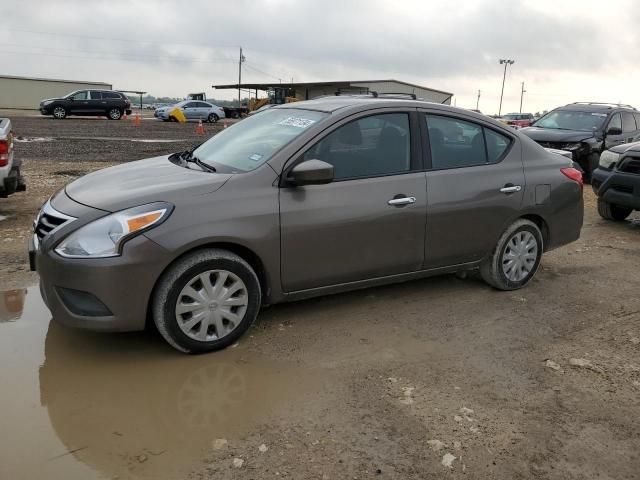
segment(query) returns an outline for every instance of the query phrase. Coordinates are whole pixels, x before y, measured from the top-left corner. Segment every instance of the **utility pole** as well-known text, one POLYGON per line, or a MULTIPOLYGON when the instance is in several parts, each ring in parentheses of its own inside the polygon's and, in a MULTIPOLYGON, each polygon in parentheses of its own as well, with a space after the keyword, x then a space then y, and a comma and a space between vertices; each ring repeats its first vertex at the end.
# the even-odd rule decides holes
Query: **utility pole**
POLYGON ((520 107, 520 111, 518 112, 522 113, 523 97, 524 93, 526 93, 526 91, 524 87, 525 83, 523 82, 525 81, 521 82, 521 94, 520 107))
POLYGON ((238 105, 240 108, 241 104, 241 80, 242 64, 246 59, 243 55, 242 51, 242 47, 240 47, 239 60, 239 64, 238 95, 238 105))
POLYGON ((476 109, 477 110, 479 110, 479 102, 481 94, 481 90, 478 90, 477 98, 476 109))
POLYGON ((501 94, 500 99, 499 111, 498 116, 502 115, 501 114, 501 110, 503 98, 504 88, 505 83, 507 66, 515 63, 515 60, 507 59, 500 59, 499 62, 500 64, 504 64, 504 70, 503 77, 501 94))

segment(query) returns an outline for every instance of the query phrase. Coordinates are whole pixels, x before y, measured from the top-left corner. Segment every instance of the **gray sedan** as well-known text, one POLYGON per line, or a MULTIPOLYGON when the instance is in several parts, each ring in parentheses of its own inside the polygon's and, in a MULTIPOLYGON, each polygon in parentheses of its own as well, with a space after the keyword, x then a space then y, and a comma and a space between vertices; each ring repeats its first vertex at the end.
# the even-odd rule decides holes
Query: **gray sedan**
POLYGON ((183 113, 187 120, 200 120, 212 123, 225 118, 225 113, 223 108, 205 101, 186 100, 173 105, 161 107, 155 110, 154 116, 164 121, 174 121, 177 119, 170 114, 175 108, 179 108, 183 113))
POLYGON ((169 344, 182 351, 194 353, 221 349, 236 342, 258 315, 261 306, 441 274, 476 269, 487 283, 500 291, 524 288, 535 275, 544 252, 579 239, 583 218, 582 177, 569 159, 548 152, 529 138, 490 118, 459 108, 413 100, 354 96, 325 98, 270 108, 224 130, 193 150, 111 167, 74 181, 47 202, 37 217, 30 247, 31 266, 39 272, 41 292, 56 321, 75 327, 107 331, 142 330, 149 318, 169 344))

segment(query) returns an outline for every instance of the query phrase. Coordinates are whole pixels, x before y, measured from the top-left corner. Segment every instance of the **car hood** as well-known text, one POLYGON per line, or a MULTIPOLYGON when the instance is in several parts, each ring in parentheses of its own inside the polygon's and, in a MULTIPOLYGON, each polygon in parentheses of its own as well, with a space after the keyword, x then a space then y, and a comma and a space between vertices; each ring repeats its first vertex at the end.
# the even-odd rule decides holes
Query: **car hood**
POLYGON ((233 175, 203 172, 199 170, 185 168, 171 163, 168 155, 128 163, 93 172, 67 185, 65 191, 70 198, 81 204, 112 212, 147 203, 162 201, 173 203, 186 196, 200 195, 216 191, 233 175))
POLYGON ((65 99, 62 97, 57 97, 55 98, 49 98, 41 100, 40 104, 48 101, 56 101, 65 99))
POLYGON ((593 137, 593 133, 589 132, 568 130, 562 130, 536 127, 534 126, 521 129, 519 131, 535 141, 554 142, 578 142, 593 137))

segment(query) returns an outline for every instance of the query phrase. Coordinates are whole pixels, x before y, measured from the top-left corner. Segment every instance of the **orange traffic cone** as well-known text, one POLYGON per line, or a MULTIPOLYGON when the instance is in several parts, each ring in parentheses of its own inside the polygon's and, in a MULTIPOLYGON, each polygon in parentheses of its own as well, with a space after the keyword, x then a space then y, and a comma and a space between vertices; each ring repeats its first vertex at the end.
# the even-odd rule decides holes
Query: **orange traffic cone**
POLYGON ((225 119, 225 122, 223 124, 223 128, 226 129, 227 127, 227 122, 225 119))
POLYGON ((202 120, 200 119, 198 124, 195 130, 195 133, 198 135, 204 135, 205 133, 205 132, 202 120))
POLYGON ((127 120, 127 117, 126 110, 123 115, 123 120, 127 120))
POLYGON ((135 121, 135 127, 139 127, 140 125, 140 116, 139 112, 136 112, 135 121))

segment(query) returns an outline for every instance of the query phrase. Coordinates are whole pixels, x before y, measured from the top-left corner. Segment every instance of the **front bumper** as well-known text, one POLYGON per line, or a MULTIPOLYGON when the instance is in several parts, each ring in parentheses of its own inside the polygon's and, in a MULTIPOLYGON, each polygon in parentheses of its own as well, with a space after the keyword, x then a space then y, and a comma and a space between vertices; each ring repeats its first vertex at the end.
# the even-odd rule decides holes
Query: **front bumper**
MULTIPOLYGON (((44 300, 51 312, 54 321, 72 327, 100 331, 133 331, 145 329, 149 303, 155 283, 168 263, 168 255, 165 249, 143 235, 132 238, 124 246, 121 257, 82 259, 60 257, 54 250, 57 243, 77 227, 71 226, 44 237, 41 243, 35 235, 29 243, 29 259, 32 270, 36 270, 40 277, 40 289, 44 300)), ((79 218, 78 227, 83 222, 79 218)))
POLYGON ((52 113, 50 106, 40 106, 40 113, 43 115, 51 115, 52 113))
POLYGON ((614 169, 610 170, 598 168, 593 171, 592 178, 592 187, 597 196, 608 203, 619 206, 640 210, 640 176, 633 174, 621 172, 614 169))

